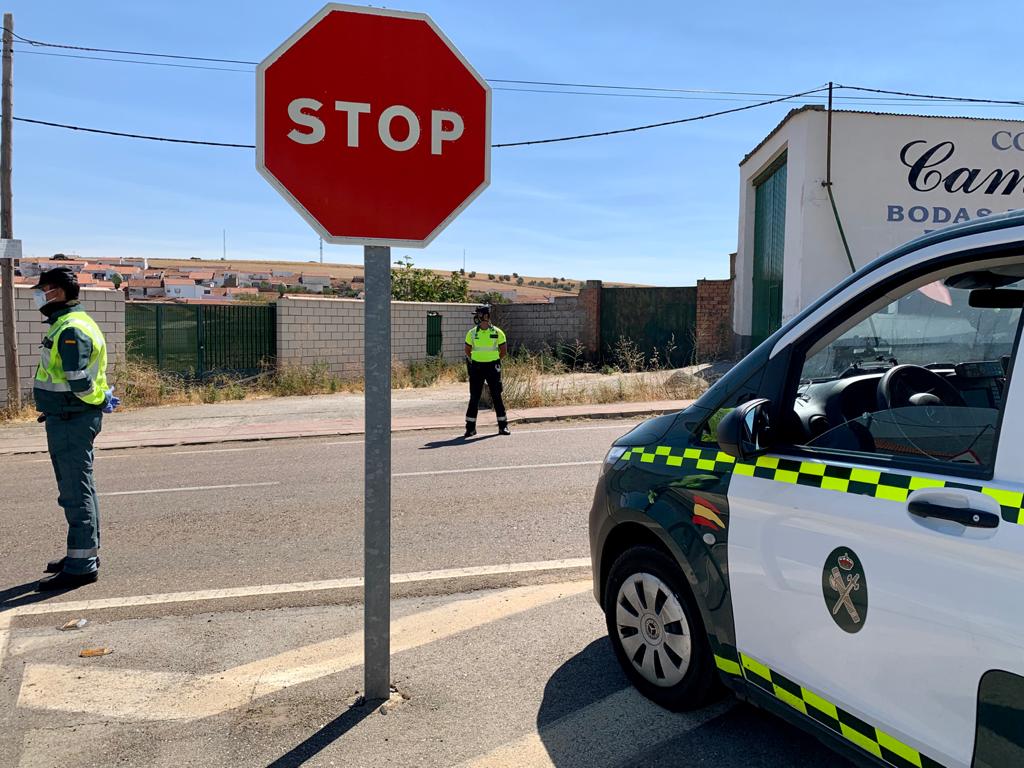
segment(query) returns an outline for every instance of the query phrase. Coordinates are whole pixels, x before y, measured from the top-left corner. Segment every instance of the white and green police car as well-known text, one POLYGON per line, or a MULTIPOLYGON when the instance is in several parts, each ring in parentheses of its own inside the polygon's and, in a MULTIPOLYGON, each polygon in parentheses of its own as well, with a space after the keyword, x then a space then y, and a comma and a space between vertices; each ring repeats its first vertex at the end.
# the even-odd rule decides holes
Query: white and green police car
POLYGON ((589 520, 596 596, 605 611, 610 640, 626 673, 644 695, 673 710, 701 706, 721 686, 802 725, 861 763, 898 767, 1013 768, 1024 763, 1024 372, 1017 376, 1024 301, 1024 214, 1015 212, 928 234, 874 261, 851 276, 768 338, 687 410, 646 422, 614 444, 607 458, 589 520))

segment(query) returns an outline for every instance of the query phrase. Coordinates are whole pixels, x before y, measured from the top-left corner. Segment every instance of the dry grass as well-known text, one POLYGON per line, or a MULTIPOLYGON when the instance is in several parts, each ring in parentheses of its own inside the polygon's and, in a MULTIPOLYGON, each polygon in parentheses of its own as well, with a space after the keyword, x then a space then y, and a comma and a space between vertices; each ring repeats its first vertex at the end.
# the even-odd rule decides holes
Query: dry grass
POLYGON ((5 422, 23 422, 36 421, 38 414, 30 400, 28 400, 18 409, 6 405, 0 408, 0 423, 5 422))
POLYGON ((468 381, 468 372, 464 362, 456 362, 445 360, 441 358, 432 358, 424 361, 415 361, 407 363, 394 360, 392 364, 392 389, 426 388, 437 385, 454 384, 468 381))
POLYGON ((654 350, 650 362, 629 342, 616 348, 616 357, 620 367, 605 366, 598 376, 580 362, 582 358, 578 346, 569 345, 556 351, 545 349, 538 353, 518 352, 503 363, 503 394, 507 407, 513 408, 654 401, 697 398, 707 387, 707 383, 696 377, 658 369, 658 358, 670 359, 673 349, 662 351, 654 350))

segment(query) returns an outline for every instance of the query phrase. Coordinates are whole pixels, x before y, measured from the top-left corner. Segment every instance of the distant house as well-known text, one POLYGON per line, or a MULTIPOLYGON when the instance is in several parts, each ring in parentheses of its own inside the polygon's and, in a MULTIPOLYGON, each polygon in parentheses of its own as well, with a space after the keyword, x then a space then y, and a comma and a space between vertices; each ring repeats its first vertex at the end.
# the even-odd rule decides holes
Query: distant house
POLYGON ((130 279, 121 286, 127 289, 127 298, 130 300, 143 300, 162 297, 165 295, 162 281, 158 279, 130 279))
POLYGON ((311 291, 318 293, 323 293, 324 289, 331 287, 331 279, 329 275, 319 274, 311 274, 303 273, 300 277, 301 284, 311 291))
POLYGON ((200 299, 211 291, 209 288, 198 284, 195 281, 188 278, 165 278, 162 282, 165 295, 168 298, 200 299))
POLYGON ((197 283, 212 283, 214 280, 214 273, 211 271, 190 271, 187 274, 188 278, 197 283))

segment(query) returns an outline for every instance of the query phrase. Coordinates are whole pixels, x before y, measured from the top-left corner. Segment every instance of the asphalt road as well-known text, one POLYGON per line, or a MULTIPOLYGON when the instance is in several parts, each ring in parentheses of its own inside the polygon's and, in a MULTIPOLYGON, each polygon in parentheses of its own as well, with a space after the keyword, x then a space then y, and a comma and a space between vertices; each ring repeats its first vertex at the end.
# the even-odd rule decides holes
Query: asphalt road
MULTIPOLYGON (((770 715, 728 699, 699 712, 673 715, 651 705, 628 684, 614 660, 584 570, 567 576, 523 573, 479 591, 465 582, 393 601, 392 678, 408 701, 396 702, 386 717, 368 707, 351 707, 361 686, 361 608, 357 599, 303 604, 300 582, 358 577, 362 569, 362 446, 357 439, 315 439, 192 448, 109 451, 97 459, 97 479, 102 498, 102 579, 94 585, 38 603, 27 591, 46 559, 61 554, 63 527, 50 468, 45 457, 0 457, 0 765, 27 768, 65 764, 182 766, 299 765, 611 768, 622 766, 714 766, 718 768, 842 767, 849 764, 817 742, 770 715), (263 587, 279 600, 250 609, 218 603, 217 589, 263 587), (147 596, 193 590, 203 597, 147 606, 147 596), (88 616, 89 626, 74 633, 54 629, 69 615, 88 616), (80 660, 78 650, 89 645, 114 648, 111 656, 80 660)), ((465 443, 445 433, 395 435, 393 463, 393 572, 404 573, 588 557, 587 516, 601 460, 612 440, 632 426, 628 421, 520 427, 511 438, 485 436, 465 443)))
MULTIPOLYGON (((362 575, 363 441, 353 438, 276 441, 176 449, 142 449, 99 452, 95 475, 101 497, 101 582, 75 594, 74 598, 126 595, 351 577, 362 575)), ((393 440, 393 571, 397 573, 464 566, 587 557, 586 521, 601 461, 613 439, 631 428, 632 422, 593 422, 520 428, 509 438, 485 433, 469 442, 438 432, 399 434, 393 440)), ((0 585, 15 586, 38 579, 43 563, 62 554, 64 526, 51 467, 44 456, 0 457, 0 585)))

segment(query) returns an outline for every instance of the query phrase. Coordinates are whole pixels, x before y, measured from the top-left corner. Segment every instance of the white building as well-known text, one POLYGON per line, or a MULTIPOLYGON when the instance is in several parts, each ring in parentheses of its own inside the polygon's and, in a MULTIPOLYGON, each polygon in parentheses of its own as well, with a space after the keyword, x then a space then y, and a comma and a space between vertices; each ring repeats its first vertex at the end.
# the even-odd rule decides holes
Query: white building
POLYGON ((195 283, 193 280, 184 278, 165 278, 163 282, 164 293, 167 298, 201 298, 211 292, 211 288, 195 283))
POLYGON ((821 106, 808 106, 792 111, 740 164, 740 208, 733 325, 743 350, 757 343, 852 271, 837 221, 842 223, 854 266, 861 267, 883 253, 927 231, 1024 206, 1024 121, 901 115, 839 111, 832 112, 831 151, 831 187, 836 205, 834 213, 826 185, 829 137, 827 112, 821 106))

